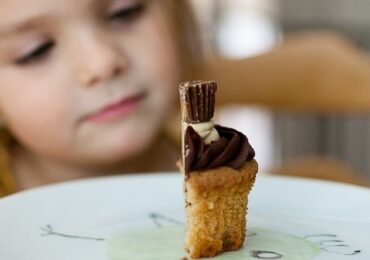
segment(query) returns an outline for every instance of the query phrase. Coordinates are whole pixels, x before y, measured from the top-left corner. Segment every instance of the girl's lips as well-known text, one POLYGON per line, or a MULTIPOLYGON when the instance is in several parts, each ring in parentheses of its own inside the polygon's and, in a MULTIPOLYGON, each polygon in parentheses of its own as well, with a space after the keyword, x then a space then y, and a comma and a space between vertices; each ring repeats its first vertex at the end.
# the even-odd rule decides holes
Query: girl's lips
POLYGON ((124 117, 134 110, 143 99, 145 97, 145 93, 140 93, 140 94, 127 98, 125 98, 118 102, 107 106, 104 108, 86 117, 87 121, 104 122, 113 120, 124 117))

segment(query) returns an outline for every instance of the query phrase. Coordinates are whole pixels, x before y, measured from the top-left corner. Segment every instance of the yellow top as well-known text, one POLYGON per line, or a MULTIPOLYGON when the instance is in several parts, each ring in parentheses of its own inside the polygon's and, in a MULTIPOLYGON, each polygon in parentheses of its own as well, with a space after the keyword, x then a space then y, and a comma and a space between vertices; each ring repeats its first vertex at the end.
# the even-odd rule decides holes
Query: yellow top
POLYGON ((2 197, 8 195, 17 191, 17 186, 15 181, 11 173, 9 162, 9 152, 7 147, 9 146, 12 140, 9 134, 6 130, 7 129, 2 128, 1 130, 0 128, 0 197, 2 197))

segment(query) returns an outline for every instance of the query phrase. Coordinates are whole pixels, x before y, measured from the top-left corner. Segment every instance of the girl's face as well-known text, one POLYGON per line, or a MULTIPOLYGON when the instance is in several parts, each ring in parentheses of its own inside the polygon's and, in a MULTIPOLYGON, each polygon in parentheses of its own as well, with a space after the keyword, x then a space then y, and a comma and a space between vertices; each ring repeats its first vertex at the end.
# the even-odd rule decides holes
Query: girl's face
POLYGON ((3 120, 19 141, 35 153, 41 156, 71 163, 111 163, 136 155, 148 147, 158 133, 169 109, 175 99, 179 77, 179 61, 176 47, 159 0, 65 0, 61 1, 49 0, 2 0, 0 11, 0 113, 3 120))

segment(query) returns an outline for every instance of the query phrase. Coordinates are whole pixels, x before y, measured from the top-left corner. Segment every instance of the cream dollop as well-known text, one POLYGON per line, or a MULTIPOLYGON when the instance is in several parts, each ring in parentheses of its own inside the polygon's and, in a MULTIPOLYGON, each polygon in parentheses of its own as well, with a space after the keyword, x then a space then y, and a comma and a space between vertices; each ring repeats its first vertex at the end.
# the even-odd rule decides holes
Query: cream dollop
POLYGON ((219 140, 220 138, 219 134, 215 128, 214 125, 213 121, 207 121, 209 122, 205 122, 193 124, 189 124, 199 135, 204 141, 205 144, 207 145, 211 144, 211 143, 219 140))

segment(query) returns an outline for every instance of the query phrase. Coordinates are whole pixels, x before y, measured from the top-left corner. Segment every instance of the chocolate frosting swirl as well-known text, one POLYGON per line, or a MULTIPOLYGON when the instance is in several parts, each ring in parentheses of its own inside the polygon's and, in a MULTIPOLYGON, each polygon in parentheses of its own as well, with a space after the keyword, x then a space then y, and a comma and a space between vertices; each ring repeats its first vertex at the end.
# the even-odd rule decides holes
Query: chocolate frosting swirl
POLYGON ((255 156, 255 152, 249 143, 247 137, 243 134, 234 129, 229 128, 218 125, 214 125, 220 136, 219 140, 206 145, 203 140, 195 130, 190 126, 188 126, 185 132, 185 173, 187 174, 192 171, 197 170, 206 170, 222 166, 227 166, 236 169, 241 167, 245 161, 251 161, 255 156))

